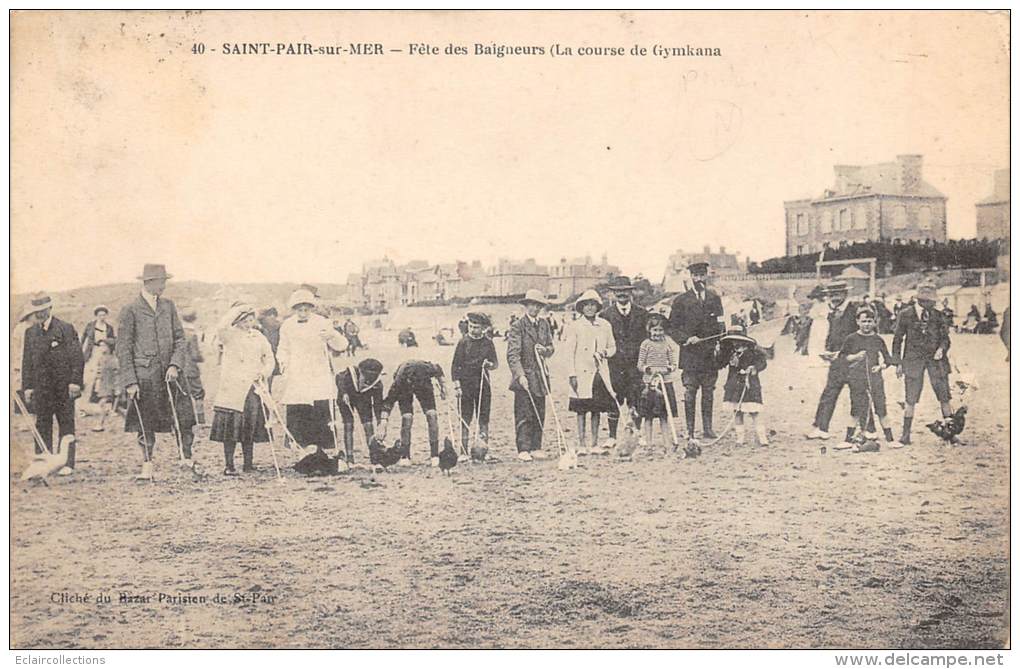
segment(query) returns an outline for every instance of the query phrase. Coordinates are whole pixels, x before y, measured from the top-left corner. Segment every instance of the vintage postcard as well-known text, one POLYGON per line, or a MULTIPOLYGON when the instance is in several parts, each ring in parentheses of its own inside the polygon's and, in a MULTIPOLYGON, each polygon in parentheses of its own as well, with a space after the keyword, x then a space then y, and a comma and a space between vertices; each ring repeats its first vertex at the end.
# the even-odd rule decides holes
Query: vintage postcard
POLYGON ((997 11, 144 11, 15 11, 10 13, 10 642, 12 650, 199 649, 812 649, 975 650, 990 658, 1009 646, 1010 14, 997 11))

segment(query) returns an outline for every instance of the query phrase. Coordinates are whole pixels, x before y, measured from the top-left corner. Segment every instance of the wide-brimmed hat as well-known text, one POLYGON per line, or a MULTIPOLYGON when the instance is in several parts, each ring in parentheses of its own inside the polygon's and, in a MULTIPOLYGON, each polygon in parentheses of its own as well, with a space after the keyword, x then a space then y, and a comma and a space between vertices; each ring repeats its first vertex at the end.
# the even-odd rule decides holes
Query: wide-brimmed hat
POLYGON ((600 309, 603 305, 602 299, 598 292, 593 289, 588 289, 578 298, 574 305, 574 309, 580 313, 585 302, 594 301, 600 309))
POLYGON ((756 340, 746 334, 746 328, 740 325, 732 325, 727 328, 726 334, 721 339, 721 343, 729 342, 736 343, 742 343, 752 345, 756 345, 757 344, 756 340))
POLYGON ((248 316, 252 316, 256 315, 256 310, 254 306, 248 303, 240 302, 232 305, 228 310, 225 318, 232 326, 248 316))
POLYGON ((534 303, 545 306, 549 303, 540 289, 529 289, 520 300, 520 304, 534 303))
POLYGON ((167 273, 165 265, 161 264, 145 264, 143 268, 143 273, 136 278, 144 282, 149 280, 166 279, 170 279, 173 275, 167 273))
POLYGON ((630 291, 635 289, 635 286, 631 284, 630 278, 624 275, 611 277, 607 283, 607 288, 612 291, 630 291))
POLYGON ((290 296, 287 303, 289 308, 293 309, 302 304, 308 304, 314 307, 316 304, 316 299, 313 293, 306 289, 297 289, 290 296))
POLYGON ((491 325, 491 320, 486 314, 479 312, 469 312, 466 316, 469 323, 473 323, 483 327, 487 327, 491 325))
POLYGON ((937 300, 937 290, 935 285, 931 283, 918 284, 916 299, 926 299, 934 301, 937 300))
POLYGON ((52 299, 46 292, 40 292, 31 296, 23 311, 19 320, 23 321, 33 314, 53 307, 52 299))
POLYGON ((97 316, 100 311, 105 311, 108 315, 110 312, 110 308, 105 305, 100 304, 95 307, 93 313, 94 316, 97 316))
POLYGON ((190 307, 183 307, 180 311, 180 317, 183 321, 188 322, 192 322, 197 320, 197 313, 195 309, 190 307))

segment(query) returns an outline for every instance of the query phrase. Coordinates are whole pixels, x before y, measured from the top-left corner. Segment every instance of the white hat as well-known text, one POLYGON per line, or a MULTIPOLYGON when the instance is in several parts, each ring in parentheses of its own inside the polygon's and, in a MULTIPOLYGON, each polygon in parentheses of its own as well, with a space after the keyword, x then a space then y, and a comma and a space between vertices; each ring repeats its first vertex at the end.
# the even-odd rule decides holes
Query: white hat
POLYGON ((530 302, 536 303, 541 305, 545 305, 549 304, 541 290, 535 289, 528 289, 522 299, 521 297, 520 303, 523 304, 530 302))
POLYGON ((311 291, 304 289, 298 289, 292 293, 287 302, 289 308, 293 309, 302 304, 316 305, 316 299, 311 291))
POLYGON ((598 292, 593 289, 588 289, 578 298, 574 305, 574 309, 579 312, 581 311, 581 305, 589 301, 594 301, 598 306, 600 310, 603 305, 602 299, 598 292))

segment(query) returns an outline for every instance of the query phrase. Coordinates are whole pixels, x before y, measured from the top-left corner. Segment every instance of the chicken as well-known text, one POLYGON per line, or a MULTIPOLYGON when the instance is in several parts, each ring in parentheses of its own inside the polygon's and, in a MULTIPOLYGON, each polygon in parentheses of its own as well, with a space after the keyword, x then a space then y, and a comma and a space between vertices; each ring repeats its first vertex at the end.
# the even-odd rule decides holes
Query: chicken
POLYGON ((443 448, 439 453, 439 470, 445 474, 450 474, 451 470, 455 467, 458 461, 459 457, 457 452, 454 448, 452 438, 446 437, 443 443, 443 448))
POLYGON ((558 462, 558 469, 563 470, 576 469, 578 465, 578 455, 577 451, 571 448, 567 448, 560 456, 558 462))
POLYGON ((615 447, 615 455, 621 460, 630 460, 637 447, 637 442, 632 438, 618 440, 615 447))
POLYGON ((369 443, 370 461, 373 465, 377 465, 386 469, 397 464, 401 458, 403 450, 400 439, 396 439, 392 447, 386 449, 382 441, 377 437, 373 436, 369 443))
POLYGON ((484 462, 488 453, 488 448, 484 443, 470 447, 470 457, 473 462, 484 462))
POLYGON ((66 435, 60 439, 60 445, 57 451, 52 453, 45 451, 35 456, 30 464, 24 471, 20 477, 22 481, 33 479, 38 479, 45 484, 47 477, 64 467, 67 462, 70 447, 75 441, 74 435, 66 435))
POLYGON ((933 433, 949 443, 958 443, 957 436, 962 433, 966 422, 966 415, 968 410, 966 406, 961 406, 958 410, 951 415, 940 420, 927 424, 927 428, 933 433))

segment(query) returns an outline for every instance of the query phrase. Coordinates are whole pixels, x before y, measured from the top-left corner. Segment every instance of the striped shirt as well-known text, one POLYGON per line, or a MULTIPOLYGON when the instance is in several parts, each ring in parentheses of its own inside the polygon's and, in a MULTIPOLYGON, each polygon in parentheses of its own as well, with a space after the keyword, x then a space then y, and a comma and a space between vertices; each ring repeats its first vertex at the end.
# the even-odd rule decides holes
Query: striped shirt
POLYGON ((679 363, 680 348, 669 336, 665 336, 663 340, 657 341, 646 339, 642 342, 638 355, 637 366, 640 371, 645 372, 646 368, 651 368, 652 373, 671 373, 677 370, 679 363))

